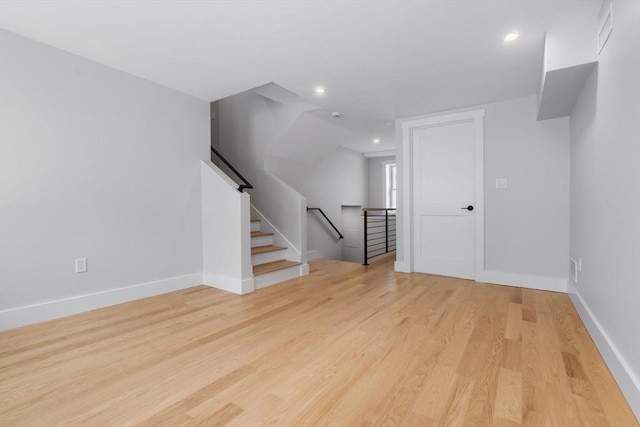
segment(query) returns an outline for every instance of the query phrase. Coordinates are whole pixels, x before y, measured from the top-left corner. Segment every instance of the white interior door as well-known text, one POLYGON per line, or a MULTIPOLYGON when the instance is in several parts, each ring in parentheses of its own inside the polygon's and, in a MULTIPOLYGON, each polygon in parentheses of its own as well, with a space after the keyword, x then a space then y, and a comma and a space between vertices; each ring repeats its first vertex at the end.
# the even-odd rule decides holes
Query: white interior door
POLYGON ((476 187, 475 152, 475 130, 473 120, 468 120, 413 129, 412 136, 413 236, 413 259, 414 271, 455 277, 475 279, 475 191, 476 187))

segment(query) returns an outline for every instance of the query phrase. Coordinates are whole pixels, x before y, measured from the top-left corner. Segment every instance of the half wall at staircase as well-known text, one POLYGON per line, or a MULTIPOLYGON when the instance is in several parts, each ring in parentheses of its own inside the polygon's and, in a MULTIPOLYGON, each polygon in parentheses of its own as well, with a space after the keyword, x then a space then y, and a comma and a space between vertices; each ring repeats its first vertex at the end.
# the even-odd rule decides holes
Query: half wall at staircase
POLYGON ((222 171, 209 161, 201 161, 202 216, 203 246, 203 284, 238 294, 245 294, 253 291, 254 287, 251 269, 249 232, 250 222, 249 194, 237 191, 235 183, 222 171))

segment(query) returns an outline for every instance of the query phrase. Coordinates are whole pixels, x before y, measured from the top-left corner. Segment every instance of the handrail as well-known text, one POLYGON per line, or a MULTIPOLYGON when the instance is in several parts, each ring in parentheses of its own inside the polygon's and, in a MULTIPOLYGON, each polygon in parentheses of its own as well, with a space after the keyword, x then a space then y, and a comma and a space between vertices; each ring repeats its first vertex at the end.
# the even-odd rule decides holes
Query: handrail
POLYGON ((308 211, 312 210, 316 210, 320 212, 322 215, 336 232, 339 236, 339 240, 342 239, 344 239, 344 237, 332 222, 322 210, 321 208, 313 208, 307 207, 306 210, 308 211))
POLYGON ((243 192, 244 189, 254 189, 253 185, 249 183, 249 181, 245 178, 226 160, 218 151, 211 147, 211 151, 237 176, 243 181, 243 184, 239 184, 238 191, 243 192))
MULTIPOLYGON (((396 211, 396 208, 363 208, 364 228, 364 260, 363 265, 368 265, 368 260, 376 256, 393 251, 395 251, 395 227, 391 231, 389 225, 389 211, 396 211), (384 239, 384 252, 378 253, 370 257, 369 254, 369 243, 368 241, 370 224, 369 226, 368 218, 370 218, 369 213, 375 211, 384 211, 384 237, 375 237, 376 242, 371 246, 382 245, 381 239, 384 239)), ((372 251, 374 252, 383 250, 381 248, 377 248, 372 251)), ((375 214, 371 217, 383 217, 380 214, 376 215, 375 214)), ((382 233, 377 231, 371 234, 378 235, 382 233)), ((379 227, 373 226, 374 229, 379 227)))

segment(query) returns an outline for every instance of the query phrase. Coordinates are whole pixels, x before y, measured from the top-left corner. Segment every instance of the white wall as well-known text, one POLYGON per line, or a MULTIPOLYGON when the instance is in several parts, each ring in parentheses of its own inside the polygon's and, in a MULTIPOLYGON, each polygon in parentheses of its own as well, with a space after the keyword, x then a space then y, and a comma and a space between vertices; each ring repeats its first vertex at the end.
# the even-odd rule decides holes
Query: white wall
POLYGON ((598 331, 590 327, 591 333, 638 417, 640 416, 640 151, 640 1, 613 1, 613 30, 607 45, 600 56, 597 70, 592 73, 571 114, 571 257, 582 260, 582 269, 578 276, 578 284, 569 288, 579 309, 581 303, 590 312, 592 324, 600 326, 598 331))
POLYGON ((210 161, 201 161, 202 215, 202 250, 203 284, 238 294, 244 294, 254 291, 254 283, 251 262, 250 219, 250 200, 248 194, 237 190, 237 185, 221 170, 210 161))
POLYGON ((544 71, 554 70, 594 61, 596 52, 595 48, 597 41, 596 16, 594 15, 591 20, 586 20, 581 16, 577 17, 573 20, 565 20, 553 24, 547 31, 545 39, 544 62, 544 71))
MULTIPOLYGON (((569 236, 569 119, 565 118, 536 122, 537 101, 535 95, 513 100, 471 107, 465 110, 484 109, 485 237, 485 271, 492 274, 482 279, 496 283, 523 284, 536 287, 566 290, 569 236), (495 189, 496 178, 508 178, 508 189, 495 189)), ((411 255, 400 232, 398 236, 398 265, 407 265, 411 255)), ((400 207, 409 183, 402 183, 398 193, 400 207)), ((400 147, 397 157, 401 168, 402 151, 400 147)), ((398 216, 398 228, 404 227, 404 221, 398 216)))
POLYGON ((587 77, 596 65, 596 54, 597 32, 596 17, 595 13, 588 19, 582 16, 575 16, 550 24, 545 35, 545 40, 542 70, 538 95, 538 119, 542 120, 569 116, 571 111, 587 77))
MULTIPOLYGON (((339 147, 326 157, 312 163, 274 157, 270 158, 269 167, 286 182, 307 198, 308 207, 320 207, 338 229, 344 231, 344 226, 342 222, 342 205, 361 206, 366 205, 367 179, 367 161, 362 154, 343 148, 339 147)), ((308 251, 312 252, 311 257, 320 257, 334 259, 342 259, 342 249, 343 241, 338 239, 337 234, 318 212, 312 211, 307 214, 307 239, 308 251)))
POLYGON ((380 157, 368 158, 368 197, 367 206, 378 208, 385 207, 384 168, 383 162, 393 162, 397 158, 394 156, 388 156, 384 157, 380 157))
POLYGON ((209 105, 200 100, 2 30, 0 34, 0 250, 0 327, 6 328, 200 283, 202 269, 200 179, 200 160, 209 156, 209 105), (74 258, 88 257, 88 273, 74 274, 74 258))

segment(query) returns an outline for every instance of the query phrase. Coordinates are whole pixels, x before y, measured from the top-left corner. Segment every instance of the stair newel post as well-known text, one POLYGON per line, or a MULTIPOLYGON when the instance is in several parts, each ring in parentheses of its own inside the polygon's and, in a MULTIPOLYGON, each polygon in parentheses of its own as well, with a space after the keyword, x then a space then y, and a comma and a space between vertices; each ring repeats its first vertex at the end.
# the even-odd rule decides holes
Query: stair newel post
POLYGON ((364 213, 364 261, 363 265, 368 265, 368 251, 367 244, 368 246, 367 239, 367 235, 368 231, 367 226, 368 228, 367 215, 367 211, 365 208, 364 213))

